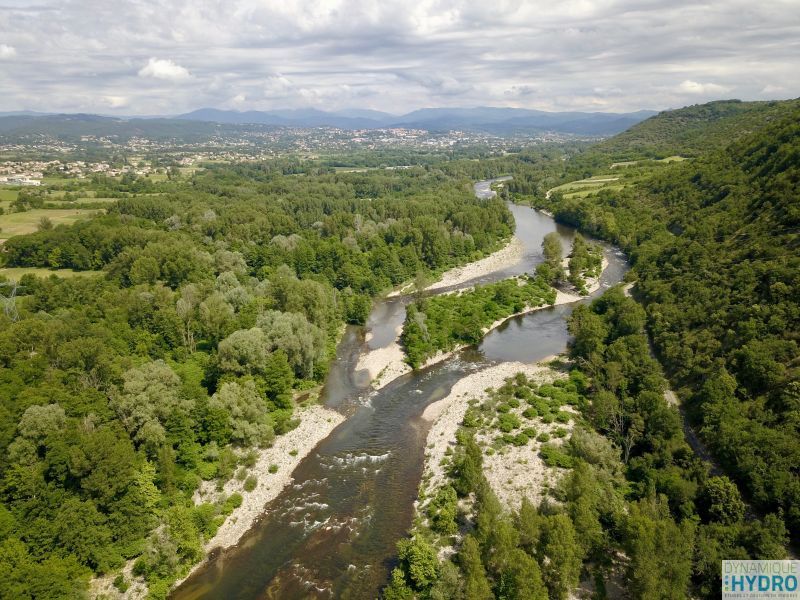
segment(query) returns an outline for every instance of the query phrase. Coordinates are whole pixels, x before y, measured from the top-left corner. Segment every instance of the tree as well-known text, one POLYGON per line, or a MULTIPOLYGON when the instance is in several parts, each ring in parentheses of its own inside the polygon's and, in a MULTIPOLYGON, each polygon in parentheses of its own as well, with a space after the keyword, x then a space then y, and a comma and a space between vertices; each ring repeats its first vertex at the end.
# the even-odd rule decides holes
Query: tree
POLYGON ((313 378, 315 367, 321 367, 325 357, 325 334, 321 329, 307 320, 305 316, 299 313, 282 313, 278 311, 268 311, 259 316, 257 324, 265 333, 267 349, 271 352, 281 350, 285 353, 289 362, 298 378, 313 378))
POLYGON ((464 587, 462 575, 457 566, 447 559, 440 566, 438 579, 431 589, 429 593, 431 600, 465 600, 464 587))
POLYGON ((542 580, 541 571, 539 566, 535 559, 530 556, 521 549, 517 548, 511 551, 506 564, 499 578, 498 597, 512 600, 548 600, 548 591, 542 580))
POLYGON ((38 231, 48 231, 53 229, 53 224, 50 218, 46 216, 42 216, 39 221, 37 227, 38 231))
POLYGON ((476 490, 483 477, 482 466, 482 451, 475 441, 473 435, 464 435, 460 441, 459 453, 455 456, 452 465, 450 474, 453 479, 453 486, 459 495, 465 496, 476 490))
POLYGON ((596 361, 605 348, 605 341, 609 333, 608 327, 602 317, 592 312, 588 306, 580 305, 574 310, 569 320, 568 326, 569 332, 575 337, 570 345, 570 355, 575 358, 579 357, 591 361, 596 361))
POLYGON ((37 405, 28 407, 23 414, 18 426, 18 431, 21 436, 38 444, 44 441, 46 437, 63 429, 66 423, 66 418, 64 409, 59 404, 50 404, 45 406, 37 405))
POLYGON ((394 568, 391 573, 389 585, 383 590, 382 597, 385 600, 412 600, 414 597, 414 593, 407 583, 403 571, 399 568, 394 568))
POLYGON ((0 571, 4 575, 0 580, 0 596, 17 600, 58 600, 64 598, 78 598, 82 596, 89 579, 91 572, 80 565, 74 557, 50 556, 39 562, 30 555, 24 543, 14 538, 8 538, 0 542, 0 571))
POLYGON ((111 404, 134 441, 142 446, 150 457, 155 457, 158 448, 166 442, 166 424, 177 417, 188 417, 194 403, 181 394, 181 380, 163 360, 157 360, 127 371, 123 376, 123 388, 112 395, 111 404))
POLYGON ((158 261, 153 256, 140 256, 133 261, 129 269, 128 278, 132 285, 143 284, 153 284, 159 279, 161 271, 158 261))
POLYGON ((437 493, 429 505, 427 511, 431 522, 431 526, 434 531, 446 535, 451 535, 457 532, 458 526, 456 521, 457 515, 457 495, 455 490, 451 485, 446 485, 439 489, 437 493))
POLYGON ((284 350, 277 350, 271 354, 266 358, 263 378, 267 397, 277 409, 289 409, 293 407, 291 391, 294 381, 294 375, 284 350))
POLYGON ((259 393, 253 381, 248 379, 242 383, 232 382, 223 383, 221 387, 212 397, 209 402, 209 409, 223 410, 229 415, 231 431, 230 437, 232 441, 247 446, 267 446, 274 440, 274 432, 271 420, 266 409, 265 400, 259 393))
POLYGON ((675 523, 669 514, 667 503, 661 500, 645 499, 637 503, 630 505, 629 514, 623 525, 624 545, 630 560, 627 579, 630 591, 638 598, 645 600, 670 599, 678 600, 686 598, 692 571, 694 529, 688 521, 679 526, 675 523))
POLYGON ((733 524, 741 521, 744 515, 745 506, 737 487, 728 477, 722 476, 708 478, 703 488, 701 495, 701 507, 705 512, 709 520, 715 521, 725 524, 733 524))
POLYGON ((176 313, 183 325, 182 333, 185 346, 189 352, 195 352, 194 324, 196 313, 196 307, 198 300, 198 294, 197 287, 193 284, 188 284, 181 288, 181 295, 176 304, 176 313))
POLYGON ((435 549, 431 546, 429 542, 419 535, 417 535, 410 539, 401 540, 398 544, 398 556, 404 571, 407 575, 414 589, 418 591, 426 590, 431 587, 438 577, 438 561, 435 549))
POLYGON ((542 246, 544 261, 537 269, 537 274, 541 274, 547 280, 549 284, 554 285, 563 280, 565 275, 563 265, 563 249, 560 236, 556 231, 546 234, 543 240, 542 246))
POLYGON ((515 525, 520 537, 520 546, 530 554, 533 555, 539 546, 542 530, 544 517, 540 515, 528 498, 524 496, 519 510, 515 515, 515 525))
POLYGON ((582 566, 583 554, 572 523, 568 516, 564 514, 556 514, 546 518, 543 523, 540 551, 542 559, 542 575, 552 598, 559 600, 564 600, 578 584, 582 566))
POLYGON ((465 597, 471 600, 489 600, 493 598, 489 582, 487 578, 485 569, 481 561, 481 555, 478 543, 473 536, 468 534, 464 539, 458 554, 458 562, 464 575, 464 591, 465 597))
POLYGON ((223 371, 240 375, 251 374, 265 374, 267 367, 267 359, 270 354, 267 336, 263 329, 259 327, 254 327, 250 329, 235 331, 220 342, 218 348, 218 360, 219 368, 223 371))
POLYGON ((216 345, 227 333, 234 318, 234 309, 226 300, 221 292, 214 292, 199 304, 199 310, 201 329, 204 335, 208 338, 211 343, 216 345))

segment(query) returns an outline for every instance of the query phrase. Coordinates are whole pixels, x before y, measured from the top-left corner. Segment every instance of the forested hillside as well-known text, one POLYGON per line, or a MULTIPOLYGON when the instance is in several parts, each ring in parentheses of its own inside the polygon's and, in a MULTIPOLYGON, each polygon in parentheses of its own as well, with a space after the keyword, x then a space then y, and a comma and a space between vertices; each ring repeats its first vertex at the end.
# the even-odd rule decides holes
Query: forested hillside
POLYGON ((712 148, 727 144, 756 130, 772 120, 782 118, 786 110, 786 102, 744 102, 736 100, 712 102, 661 113, 634 126, 617 136, 591 147, 589 152, 604 155, 617 160, 633 160, 641 158, 663 158, 671 155, 700 156, 712 148))
MULTIPOLYGON (((800 368, 798 346, 800 323, 800 109, 795 101, 768 104, 728 121, 725 129, 708 138, 709 150, 696 158, 659 169, 641 184, 616 191, 602 191, 583 197, 562 197, 558 194, 538 202, 554 210, 558 219, 616 243, 630 254, 639 282, 636 289, 646 307, 649 331, 661 358, 702 435, 728 473, 741 485, 746 497, 761 511, 781 514, 794 536, 800 535, 800 441, 800 368)), ((631 146, 634 129, 603 146, 609 152, 622 142, 631 146)), ((661 129, 668 132, 677 120, 661 116, 661 129)), ((681 134, 668 136, 677 151, 686 137, 681 134)), ((717 110, 719 106, 693 107, 692 112, 717 110)))
POLYGON ((8 266, 67 268, 95 272, 91 277, 37 279, 29 274, 21 278, 14 309, 0 315, 0 571, 0 598, 79 598, 91 575, 114 571, 127 559, 137 558, 133 572, 147 578, 153 597, 163 596, 174 579, 202 556, 202 544, 241 501, 235 493, 222 503, 194 505, 191 496, 202 480, 221 484, 253 463, 252 450, 295 427, 293 392, 321 383, 343 324, 366 319, 373 295, 418 275, 464 262, 495 248, 512 231, 512 215, 500 200, 480 201, 473 196, 470 181, 437 169, 341 175, 305 173, 285 176, 279 165, 217 167, 176 184, 165 194, 124 197, 104 215, 72 226, 43 227, 39 232, 8 239, 2 257, 8 266))
POLYGON ((446 482, 420 499, 421 510, 410 538, 398 543, 399 564, 384 595, 387 600, 410 598, 501 598, 547 600, 587 597, 587 587, 602 597, 618 595, 620 586, 633 598, 681 600, 692 597, 719 598, 721 591, 720 560, 729 557, 783 558, 787 531, 778 516, 747 520, 740 493, 727 477, 709 475, 709 465, 693 455, 683 436, 679 412, 663 397, 666 385, 659 363, 649 355, 644 310, 617 287, 589 305, 577 306, 570 320, 572 366, 568 377, 540 386, 520 372, 482 401, 470 399, 454 449, 445 456, 446 482), (501 504, 483 466, 485 458, 513 446, 529 447, 533 438, 546 442, 538 447, 538 459, 559 475, 538 507, 525 497, 516 511, 501 504), (576 423, 567 439, 567 429, 553 431, 565 440, 550 445, 551 434, 540 432, 552 421, 576 423), (476 443, 481 430, 494 430, 492 444, 476 443), (580 583, 585 591, 580 596, 574 593, 580 583), (519 417, 511 409, 525 407, 519 417))

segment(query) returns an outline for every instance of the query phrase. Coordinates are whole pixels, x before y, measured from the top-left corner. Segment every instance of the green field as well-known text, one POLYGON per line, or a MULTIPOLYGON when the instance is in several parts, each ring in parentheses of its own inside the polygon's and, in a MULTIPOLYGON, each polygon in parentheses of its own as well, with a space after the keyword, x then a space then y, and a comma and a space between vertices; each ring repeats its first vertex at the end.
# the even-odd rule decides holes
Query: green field
POLYGON ((574 197, 585 197, 601 189, 606 189, 613 187, 616 189, 622 189, 625 185, 617 183, 621 177, 610 175, 601 175, 585 179, 571 182, 555 187, 548 191, 548 195, 554 192, 560 192, 565 198, 574 197))
POLYGON ((610 168, 626 167, 638 165, 649 162, 661 163, 665 163, 680 162, 688 159, 679 155, 674 155, 659 159, 650 161, 646 160, 640 160, 626 161, 616 162, 611 164, 610 168))
POLYGON ((18 281, 23 275, 30 274, 40 277, 48 277, 52 275, 64 278, 70 278, 78 276, 98 276, 104 273, 101 271, 75 271, 71 269, 52 269, 29 267, 0 268, 0 276, 5 277, 9 280, 18 281))
POLYGON ((19 194, 19 190, 7 189, 0 189, 0 201, 7 202, 13 202, 17 198, 19 194))
POLYGON ((4 240, 14 236, 28 234, 36 231, 42 217, 48 217, 54 225, 63 224, 70 224, 94 214, 97 210, 65 209, 35 209, 24 212, 17 212, 0 215, 0 239, 4 240))
POLYGON ((588 178, 566 183, 553 188, 547 192, 548 197, 554 192, 558 192, 565 198, 582 198, 590 196, 601 190, 608 191, 619 191, 638 182, 654 170, 670 163, 683 161, 688 159, 675 155, 657 160, 646 160, 615 162, 610 165, 611 172, 598 174, 588 178), (628 167, 623 169, 619 167, 628 167))
POLYGON ((82 205, 80 204, 103 203, 109 203, 114 202, 118 200, 118 198, 98 197, 85 197, 76 199, 74 204, 82 205))

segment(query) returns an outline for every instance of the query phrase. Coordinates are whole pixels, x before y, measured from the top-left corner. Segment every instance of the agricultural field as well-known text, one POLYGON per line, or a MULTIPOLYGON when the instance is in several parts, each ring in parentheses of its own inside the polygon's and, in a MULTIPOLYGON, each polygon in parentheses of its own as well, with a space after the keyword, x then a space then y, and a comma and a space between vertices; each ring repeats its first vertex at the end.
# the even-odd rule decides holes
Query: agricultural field
POLYGON ((19 281, 25 274, 31 274, 40 277, 49 277, 53 275, 63 278, 70 278, 78 276, 97 276, 102 274, 102 271, 77 271, 70 269, 52 269, 29 267, 0 268, 0 278, 4 277, 8 280, 13 281, 19 281))
POLYGON ((17 197, 20 191, 13 189, 4 189, 0 188, 0 202, 13 202, 17 197))
POLYGON ((632 166, 639 165, 643 163, 665 163, 680 162, 688 159, 677 155, 673 155, 662 159, 650 160, 642 160, 626 161, 616 162, 611 164, 610 168, 615 169, 615 168, 632 166))
POLYGON ((588 178, 566 183, 548 190, 547 197, 556 192, 560 193, 564 198, 584 198, 592 195, 601 190, 610 191, 620 191, 640 181, 657 169, 667 164, 687 160, 683 157, 676 155, 657 160, 645 160, 616 162, 611 164, 609 172, 598 174, 588 178))
POLYGON ((0 239, 4 240, 17 235, 22 235, 35 232, 42 218, 47 216, 54 226, 61 224, 72 224, 79 220, 95 214, 97 210, 79 209, 33 209, 23 212, 17 212, 0 215, 0 239))
POLYGON ((560 192, 565 198, 576 197, 586 197, 602 189, 624 189, 625 183, 620 183, 621 177, 617 175, 599 175, 586 179, 570 182, 553 188, 546 193, 548 197, 554 192, 560 192))

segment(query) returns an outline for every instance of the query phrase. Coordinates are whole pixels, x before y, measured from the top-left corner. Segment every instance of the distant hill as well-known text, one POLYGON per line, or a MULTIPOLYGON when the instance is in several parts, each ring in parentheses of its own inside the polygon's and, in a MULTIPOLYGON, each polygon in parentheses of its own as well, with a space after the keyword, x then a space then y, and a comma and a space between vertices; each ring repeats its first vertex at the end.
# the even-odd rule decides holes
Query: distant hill
POLYGON ((353 110, 337 112, 326 112, 313 109, 290 109, 265 112, 261 111, 247 111, 241 112, 208 108, 204 108, 182 115, 178 115, 175 119, 232 124, 255 124, 288 127, 333 127, 345 129, 377 128, 385 126, 396 117, 387 113, 382 113, 375 111, 361 111, 353 110))
POLYGON ((330 127, 348 130, 401 127, 423 129, 434 132, 456 130, 480 132, 497 135, 529 134, 549 132, 587 136, 606 136, 618 133, 654 114, 650 111, 618 113, 550 112, 522 109, 482 107, 461 109, 437 108, 422 109, 400 116, 378 111, 355 109, 327 112, 314 109, 292 109, 269 111, 234 111, 205 108, 173 117, 113 117, 90 114, 49 114, 24 112, 0 113, 0 135, 5 139, 24 140, 27 136, 47 135, 66 140, 88 135, 103 137, 112 136, 119 142, 138 136, 153 139, 178 139, 189 141, 203 140, 217 133, 231 134, 255 128, 274 127, 297 128, 330 127))
POLYGON ((127 119, 86 114, 59 114, 42 116, 28 115, 0 116, 0 137, 21 140, 33 136, 47 135, 62 139, 76 139, 82 136, 92 135, 102 137, 113 137, 118 141, 124 141, 134 137, 146 137, 150 139, 163 139, 180 138, 184 140, 206 139, 226 126, 210 122, 191 122, 173 119, 127 119))
POLYGON ((205 108, 175 117, 187 120, 242 124, 250 123, 292 127, 334 127, 349 129, 399 127, 424 129, 436 132, 454 130, 476 131, 501 135, 547 131, 581 135, 611 135, 620 132, 656 113, 652 111, 642 111, 626 113, 549 112, 534 110, 509 108, 479 107, 475 108, 425 108, 400 116, 377 111, 351 110, 328 112, 310 109, 241 112, 205 108))

